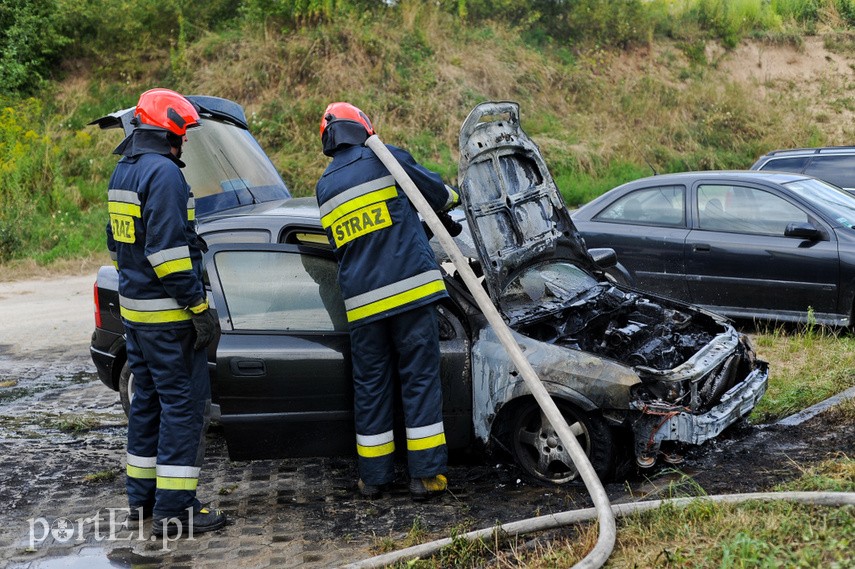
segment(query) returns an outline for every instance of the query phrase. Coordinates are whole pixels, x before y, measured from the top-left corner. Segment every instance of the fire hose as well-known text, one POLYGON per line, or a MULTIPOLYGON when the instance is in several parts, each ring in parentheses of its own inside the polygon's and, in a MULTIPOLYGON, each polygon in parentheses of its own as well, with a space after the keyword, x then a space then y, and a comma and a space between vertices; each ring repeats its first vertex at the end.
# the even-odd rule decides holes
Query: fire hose
MULTIPOLYGON (((382 567, 406 560, 425 557, 433 554, 457 540, 471 541, 506 535, 517 535, 547 530, 594 519, 597 515, 596 508, 579 509, 515 521, 499 526, 476 530, 453 538, 446 538, 369 558, 346 566, 347 569, 357 569, 382 567)), ((855 492, 769 492, 767 493, 753 493, 674 498, 612 505, 611 510, 615 516, 622 517, 656 509, 664 505, 679 507, 705 502, 734 504, 750 501, 768 501, 783 500, 812 505, 832 506, 855 505, 855 492)))
MULTIPOLYGON (((589 569, 601 567, 611 554, 616 538, 615 518, 607 495, 597 475, 566 421, 512 335, 511 331, 482 287, 467 260, 437 216, 408 175, 377 135, 371 135, 365 143, 377 156, 391 174, 420 214, 451 260, 459 274, 522 377, 526 385, 572 458, 573 462, 592 498, 600 528, 597 542, 592 550, 574 567, 589 569)), ((358 567, 383 566, 373 564, 365 565, 357 564, 358 567)))

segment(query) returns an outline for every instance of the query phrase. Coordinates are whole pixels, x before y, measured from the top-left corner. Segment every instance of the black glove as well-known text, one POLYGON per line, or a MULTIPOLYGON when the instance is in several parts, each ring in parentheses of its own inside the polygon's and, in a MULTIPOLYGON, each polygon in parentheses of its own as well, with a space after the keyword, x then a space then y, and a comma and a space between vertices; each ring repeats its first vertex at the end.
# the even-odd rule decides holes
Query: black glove
POLYGON ((441 223, 444 227, 449 233, 453 237, 457 237, 462 231, 462 225, 458 222, 454 220, 448 212, 441 212, 437 214, 437 215, 441 223))
POLYGON ((219 324, 217 319, 209 308, 205 308, 202 312, 192 314, 192 320, 197 336, 193 349, 198 350, 207 346, 215 339, 219 331, 219 324))

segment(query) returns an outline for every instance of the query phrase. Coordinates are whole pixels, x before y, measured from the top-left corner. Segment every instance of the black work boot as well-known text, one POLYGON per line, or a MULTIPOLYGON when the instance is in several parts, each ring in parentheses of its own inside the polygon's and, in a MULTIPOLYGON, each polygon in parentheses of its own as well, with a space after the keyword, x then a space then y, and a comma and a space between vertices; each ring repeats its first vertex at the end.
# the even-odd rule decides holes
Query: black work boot
POLYGON ((389 486, 389 483, 377 485, 366 484, 362 479, 358 479, 358 487, 362 496, 369 499, 375 499, 379 497, 383 491, 388 490, 389 486))
POLYGON ((447 487, 447 480, 444 475, 440 474, 433 477, 425 478, 415 478, 410 480, 409 487, 412 500, 417 501, 424 501, 434 496, 440 495, 446 491, 447 487))
POLYGON ((144 522, 144 521, 152 517, 153 510, 153 506, 149 505, 145 505, 141 506, 130 506, 129 516, 124 520, 123 527, 126 529, 138 529, 144 522))
POLYGON ((165 534, 170 537, 176 536, 183 537, 190 537, 196 534, 217 530, 225 526, 227 521, 225 513, 218 509, 210 509, 206 507, 197 507, 189 520, 186 510, 180 515, 172 517, 155 519, 152 525, 152 534, 157 537, 161 537, 165 534))

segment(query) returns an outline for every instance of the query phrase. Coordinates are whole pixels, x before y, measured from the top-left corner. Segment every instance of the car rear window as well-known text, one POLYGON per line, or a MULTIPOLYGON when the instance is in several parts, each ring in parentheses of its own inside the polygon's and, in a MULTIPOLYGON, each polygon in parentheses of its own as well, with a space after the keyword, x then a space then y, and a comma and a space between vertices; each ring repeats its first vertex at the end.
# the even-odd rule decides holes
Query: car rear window
POLYGON ((230 319, 236 331, 295 331, 318 332, 347 331, 345 310, 337 280, 337 265, 335 260, 311 255, 277 251, 222 251, 215 254, 215 263, 230 319))

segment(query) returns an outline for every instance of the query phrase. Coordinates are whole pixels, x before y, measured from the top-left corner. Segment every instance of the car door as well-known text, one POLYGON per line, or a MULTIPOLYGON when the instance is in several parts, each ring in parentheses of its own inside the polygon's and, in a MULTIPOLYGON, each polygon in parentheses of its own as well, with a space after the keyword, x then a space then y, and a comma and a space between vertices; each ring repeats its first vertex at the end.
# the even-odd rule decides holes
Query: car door
POLYGON ((215 386, 221 409, 221 422, 232 459, 249 459, 291 456, 328 456, 352 453, 354 446, 351 373, 349 362, 349 339, 344 307, 336 280, 336 263, 330 252, 298 245, 270 244, 231 244, 212 246, 206 257, 206 265, 222 331, 217 348, 215 386))
POLYGON ((617 252, 618 261, 634 276, 636 288, 685 301, 689 295, 684 276, 684 245, 688 230, 685 203, 686 188, 682 185, 656 185, 632 189, 606 205, 587 222, 577 221, 577 226, 582 233, 588 247, 611 247, 617 252))
POLYGON ((754 317, 759 311, 793 315, 806 313, 810 306, 816 313, 834 313, 837 302, 839 262, 833 233, 814 217, 808 209, 779 189, 752 184, 744 181, 700 180, 694 186, 692 194, 697 224, 686 240, 686 267, 687 281, 693 303, 714 308, 733 316, 754 317), (789 223, 810 223, 822 229, 825 236, 817 240, 784 236, 785 229, 789 223))
MULTIPOLYGON (((337 278, 337 264, 330 250, 319 246, 288 244, 226 244, 212 246, 205 259, 222 330, 217 348, 215 385, 221 410, 221 421, 232 460, 306 456, 334 456, 355 454, 352 376, 348 327, 337 278)), ((469 341, 464 327, 450 306, 438 306, 444 417, 448 448, 465 448, 472 441, 471 392, 468 359, 469 341)), ((396 418, 403 437, 400 402, 396 402, 396 418)), ((311 235, 300 233, 302 243, 312 243, 311 235)))

